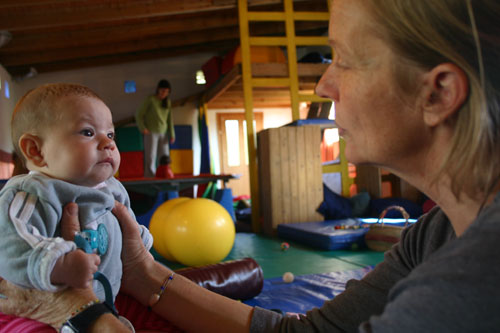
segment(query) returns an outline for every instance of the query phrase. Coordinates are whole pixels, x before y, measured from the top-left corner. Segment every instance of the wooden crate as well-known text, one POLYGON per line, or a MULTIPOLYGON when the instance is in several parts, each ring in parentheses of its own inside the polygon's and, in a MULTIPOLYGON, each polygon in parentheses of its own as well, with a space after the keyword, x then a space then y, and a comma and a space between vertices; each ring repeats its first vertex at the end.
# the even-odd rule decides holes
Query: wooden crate
POLYGON ((321 158, 320 146, 321 140, 321 130, 319 126, 308 125, 306 126, 289 126, 264 130, 258 133, 258 150, 261 216, 263 217, 263 229, 265 233, 270 235, 275 234, 277 225, 281 224, 318 221, 324 219, 316 210, 323 201, 323 192, 321 158))

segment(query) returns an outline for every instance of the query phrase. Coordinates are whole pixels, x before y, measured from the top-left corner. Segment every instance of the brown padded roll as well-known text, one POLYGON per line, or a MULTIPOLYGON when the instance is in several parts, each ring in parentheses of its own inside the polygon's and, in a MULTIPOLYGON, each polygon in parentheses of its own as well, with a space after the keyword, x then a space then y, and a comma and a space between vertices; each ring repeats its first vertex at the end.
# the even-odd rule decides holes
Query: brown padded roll
POLYGON ((243 259, 233 260, 205 266, 184 268, 176 270, 176 273, 182 275, 203 287, 219 294, 238 300, 244 300, 252 298, 258 295, 261 291, 263 287, 263 274, 262 269, 258 263, 252 258, 245 258, 243 259))

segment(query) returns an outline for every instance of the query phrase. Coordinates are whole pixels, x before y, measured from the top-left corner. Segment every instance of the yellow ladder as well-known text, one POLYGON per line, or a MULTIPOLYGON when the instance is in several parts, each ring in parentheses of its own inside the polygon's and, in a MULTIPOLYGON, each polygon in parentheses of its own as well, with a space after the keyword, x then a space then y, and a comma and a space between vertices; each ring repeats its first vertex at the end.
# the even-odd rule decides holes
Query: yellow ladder
MULTIPOLYGON (((329 12, 295 12, 293 6, 293 0, 284 0, 284 12, 248 11, 248 5, 247 0, 238 0, 239 17, 242 76, 249 159, 249 168, 252 211, 252 231, 260 232, 261 226, 259 219, 260 215, 260 205, 257 156, 257 143, 253 112, 253 98, 252 91, 253 87, 279 87, 288 86, 290 90, 292 117, 294 121, 300 119, 299 110, 299 103, 307 101, 314 102, 330 101, 313 94, 299 94, 299 85, 296 46, 328 45, 328 37, 320 36, 310 36, 304 37, 295 35, 295 21, 329 21, 329 12), (286 46, 288 63, 288 78, 253 78, 251 71, 251 46, 286 46), (286 37, 250 37, 249 21, 278 21, 285 22, 286 37)), ((347 164, 344 154, 344 143, 340 142, 340 165, 323 166, 323 172, 340 172, 342 179, 342 195, 349 195, 349 187, 352 182, 348 176, 347 164)))

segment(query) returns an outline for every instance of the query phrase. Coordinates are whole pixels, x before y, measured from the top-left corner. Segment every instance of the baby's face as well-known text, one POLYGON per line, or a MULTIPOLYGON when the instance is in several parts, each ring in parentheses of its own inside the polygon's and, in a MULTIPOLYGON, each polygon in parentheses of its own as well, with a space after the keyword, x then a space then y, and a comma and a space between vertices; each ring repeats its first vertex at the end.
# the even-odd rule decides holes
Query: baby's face
POLYGON ((52 177, 83 186, 94 186, 112 177, 116 172, 120 163, 120 156, 114 138, 114 128, 111 113, 108 107, 100 100, 88 97, 70 96, 62 99, 58 104, 58 109, 54 111, 59 113, 58 119, 48 128, 43 133, 42 153, 47 166, 41 171, 52 177))

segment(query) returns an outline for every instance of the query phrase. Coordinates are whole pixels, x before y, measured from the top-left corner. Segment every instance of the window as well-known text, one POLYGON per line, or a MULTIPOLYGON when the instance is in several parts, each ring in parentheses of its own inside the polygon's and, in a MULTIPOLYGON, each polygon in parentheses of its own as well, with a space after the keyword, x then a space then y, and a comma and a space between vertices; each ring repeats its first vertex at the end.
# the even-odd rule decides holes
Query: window
POLYGON ((136 84, 134 80, 125 80, 124 83, 124 89, 125 93, 129 94, 131 93, 135 93, 136 91, 136 84))
POLYGON ((238 120, 225 120, 226 137, 227 151, 228 157, 228 161, 227 159, 228 166, 240 166, 240 153, 239 130, 239 124, 238 120))
POLYGON ((3 82, 5 83, 4 86, 5 86, 4 89, 4 93, 6 98, 9 99, 10 97, 10 93, 8 81, 3 82))

